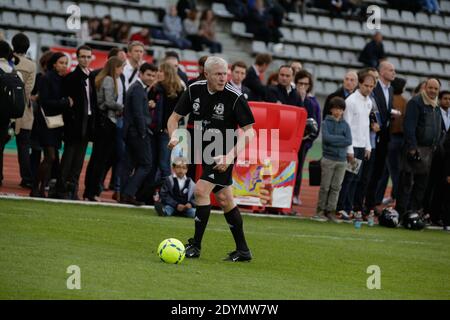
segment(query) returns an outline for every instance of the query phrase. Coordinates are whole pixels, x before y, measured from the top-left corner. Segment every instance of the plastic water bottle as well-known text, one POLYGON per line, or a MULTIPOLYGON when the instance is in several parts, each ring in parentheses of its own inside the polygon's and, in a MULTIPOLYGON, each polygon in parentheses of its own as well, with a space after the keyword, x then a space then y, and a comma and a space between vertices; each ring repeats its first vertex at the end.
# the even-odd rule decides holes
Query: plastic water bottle
POLYGON ((374 225, 374 221, 375 215, 374 210, 370 210, 370 212, 368 218, 368 225, 369 227, 373 227, 374 225))
POLYGON ((264 161, 263 167, 261 171, 261 177, 262 183, 261 187, 267 191, 269 195, 270 199, 268 200, 267 201, 266 205, 270 206, 272 205, 273 195, 272 174, 272 164, 269 158, 264 161))
POLYGON ((359 211, 355 214, 354 221, 354 226, 356 229, 360 229, 362 224, 362 213, 363 212, 359 211))

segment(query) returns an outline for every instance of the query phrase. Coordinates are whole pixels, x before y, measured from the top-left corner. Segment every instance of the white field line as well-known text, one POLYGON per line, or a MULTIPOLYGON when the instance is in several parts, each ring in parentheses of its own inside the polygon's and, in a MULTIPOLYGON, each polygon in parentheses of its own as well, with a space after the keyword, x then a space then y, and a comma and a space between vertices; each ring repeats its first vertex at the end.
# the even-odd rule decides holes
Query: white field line
MULTIPOLYGON (((82 201, 68 200, 45 198, 37 198, 20 196, 13 194, 0 194, 0 199, 18 200, 33 201, 45 202, 50 203, 71 204, 91 206, 96 206, 113 207, 120 208, 143 209, 149 209, 154 210, 154 206, 145 205, 143 206, 136 206, 116 203, 104 202, 96 202, 82 201)), ((241 212, 242 215, 246 216, 267 218, 278 219, 287 219, 314 220, 308 217, 284 215, 261 214, 255 213, 241 212)), ((410 244, 425 244, 424 242, 404 241, 400 241, 401 243, 410 244)), ((443 228, 432 226, 427 226, 426 229, 436 230, 440 230, 443 228)), ((223 214, 223 211, 219 210, 212 210, 211 212, 215 214, 223 214)), ((344 239, 346 238, 339 237, 323 236, 329 239, 344 239)), ((350 238, 347 240, 365 240, 358 238, 350 238)), ((380 240, 373 239, 372 241, 384 242, 381 238, 380 240)), ((342 221, 345 223, 351 223, 351 221, 342 221)), ((318 238, 322 236, 310 236, 318 238)), ((367 222, 363 222, 363 224, 367 224, 367 222)), ((302 236, 300 235, 292 235, 295 236, 302 236)))

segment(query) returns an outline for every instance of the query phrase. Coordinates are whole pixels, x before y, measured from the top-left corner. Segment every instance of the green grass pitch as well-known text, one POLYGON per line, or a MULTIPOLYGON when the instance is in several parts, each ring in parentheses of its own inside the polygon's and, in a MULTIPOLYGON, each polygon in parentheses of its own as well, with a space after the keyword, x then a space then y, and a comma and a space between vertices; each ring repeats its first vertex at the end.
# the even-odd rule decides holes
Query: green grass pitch
POLYGON ((363 226, 359 231, 350 224, 336 224, 289 218, 283 219, 249 216, 243 217, 246 236, 255 258, 251 263, 234 263, 221 261, 226 253, 234 249, 234 243, 224 218, 218 214, 212 214, 204 238, 201 258, 193 260, 185 259, 181 265, 168 265, 160 261, 156 254, 157 245, 165 238, 173 237, 185 242, 193 233, 194 220, 180 217, 159 217, 153 210, 49 203, 21 200, 0 200, 0 299, 281 299, 450 299, 450 234, 439 231, 425 230, 420 232, 363 226), (67 268, 72 265, 80 266, 81 273, 81 290, 67 290, 67 268), (371 265, 378 265, 381 271, 381 289, 368 289, 366 285, 369 274, 366 269, 371 265))

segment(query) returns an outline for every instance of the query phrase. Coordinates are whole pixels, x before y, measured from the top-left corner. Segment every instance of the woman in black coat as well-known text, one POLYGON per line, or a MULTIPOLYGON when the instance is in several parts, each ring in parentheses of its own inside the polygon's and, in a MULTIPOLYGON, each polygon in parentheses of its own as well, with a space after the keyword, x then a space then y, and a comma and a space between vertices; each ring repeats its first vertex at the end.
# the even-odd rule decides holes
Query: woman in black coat
POLYGON ((181 80, 172 66, 166 63, 162 63, 159 67, 158 74, 158 83, 153 87, 149 93, 149 100, 150 110, 152 117, 152 123, 150 127, 154 134, 152 137, 152 154, 154 157, 154 169, 159 169, 161 174, 161 179, 167 176, 171 175, 170 151, 167 147, 169 140, 167 125, 168 119, 174 110, 177 103, 185 89, 181 80))
POLYGON ((65 109, 71 107, 73 103, 72 99, 63 96, 62 85, 63 78, 67 72, 68 64, 68 59, 63 53, 57 52, 53 54, 48 63, 48 70, 41 79, 38 90, 39 94, 39 109, 37 115, 37 127, 36 134, 40 145, 44 151, 44 158, 39 167, 36 180, 35 180, 30 196, 35 197, 45 197, 45 186, 50 176, 52 165, 56 158, 56 154, 61 147, 62 133, 63 127, 49 129, 43 116, 54 116, 61 115, 65 109))

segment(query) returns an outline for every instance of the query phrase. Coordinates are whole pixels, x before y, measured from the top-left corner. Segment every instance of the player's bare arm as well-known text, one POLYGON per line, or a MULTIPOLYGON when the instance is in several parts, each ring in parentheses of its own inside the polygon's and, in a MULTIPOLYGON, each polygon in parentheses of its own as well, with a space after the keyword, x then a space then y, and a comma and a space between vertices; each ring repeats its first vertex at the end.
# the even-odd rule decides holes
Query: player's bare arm
POLYGON ((174 111, 170 117, 169 116, 168 123, 168 132, 170 139, 168 146, 168 147, 171 151, 179 142, 178 138, 174 133, 178 128, 178 124, 182 117, 182 116, 178 114, 174 111))

